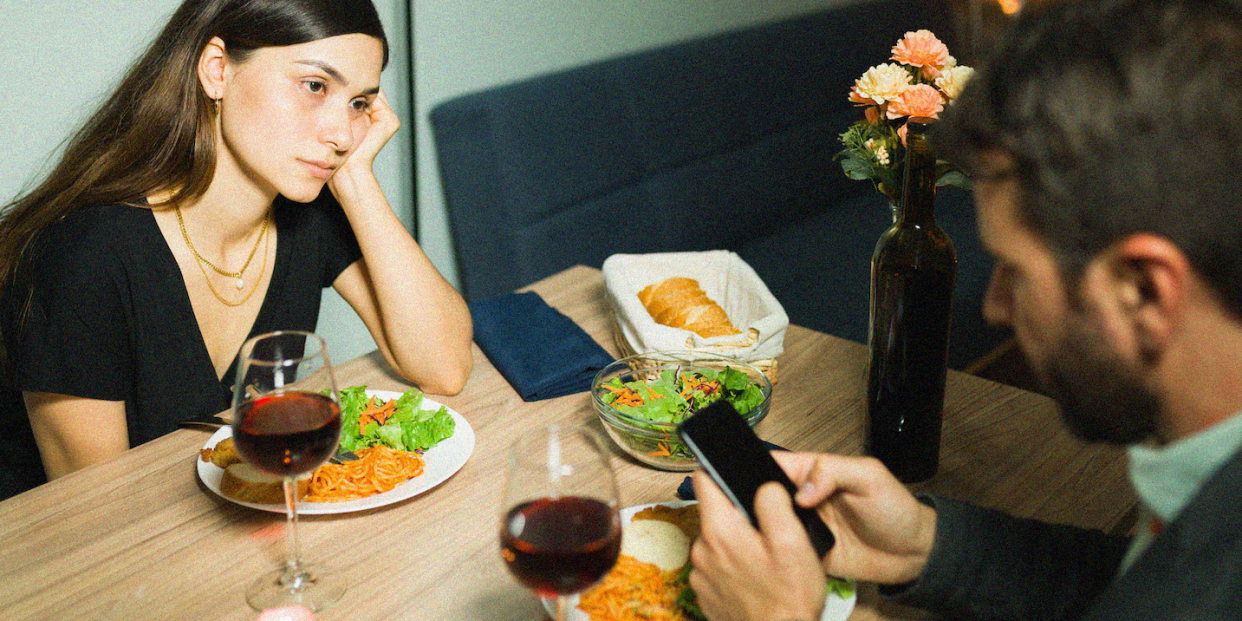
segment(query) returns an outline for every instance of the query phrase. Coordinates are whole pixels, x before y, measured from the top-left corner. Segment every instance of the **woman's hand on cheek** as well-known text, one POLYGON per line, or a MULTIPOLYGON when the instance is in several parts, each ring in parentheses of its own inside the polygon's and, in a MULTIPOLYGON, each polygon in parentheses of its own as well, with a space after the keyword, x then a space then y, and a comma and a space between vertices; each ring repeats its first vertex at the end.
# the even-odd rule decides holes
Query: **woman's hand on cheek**
POLYGON ((826 595, 826 578, 803 527, 794 514, 788 493, 777 484, 765 485, 756 497, 756 507, 762 532, 756 531, 742 513, 733 506, 711 480, 700 471, 694 475, 695 493, 700 502, 703 531, 692 547, 691 558, 694 568, 689 580, 704 614, 714 621, 755 621, 814 620, 820 617, 826 595))
POLYGON ((365 125, 353 148, 329 182, 331 188, 334 193, 338 192, 338 182, 357 174, 373 175, 372 166, 375 158, 400 127, 401 121, 389 104, 385 94, 381 90, 375 97, 362 121, 365 125))

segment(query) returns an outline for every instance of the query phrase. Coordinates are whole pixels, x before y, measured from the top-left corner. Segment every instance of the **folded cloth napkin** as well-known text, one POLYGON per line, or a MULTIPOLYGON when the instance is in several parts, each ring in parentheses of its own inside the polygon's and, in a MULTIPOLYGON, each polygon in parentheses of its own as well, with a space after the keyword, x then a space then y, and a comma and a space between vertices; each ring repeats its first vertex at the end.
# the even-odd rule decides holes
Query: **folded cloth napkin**
POLYGON ((614 358, 568 317, 551 307, 534 292, 504 294, 469 304, 474 327, 475 341, 493 364, 525 401, 543 400, 590 390, 591 382, 598 371, 613 362, 614 358))
MULTIPOLYGON (((676 491, 677 496, 683 500, 696 500, 692 480, 690 476, 686 476, 678 487, 676 491)), ((763 440, 764 445, 770 450, 789 450, 777 445, 763 440)))

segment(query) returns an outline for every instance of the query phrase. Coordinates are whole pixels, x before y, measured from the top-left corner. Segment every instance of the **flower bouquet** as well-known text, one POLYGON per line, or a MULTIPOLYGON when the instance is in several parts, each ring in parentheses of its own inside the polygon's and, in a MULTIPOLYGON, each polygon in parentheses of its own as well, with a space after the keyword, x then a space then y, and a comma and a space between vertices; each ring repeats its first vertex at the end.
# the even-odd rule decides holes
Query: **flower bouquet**
MULTIPOLYGON (((905 156, 906 119, 913 117, 926 117, 938 119, 941 112, 956 99, 973 73, 970 67, 958 65, 944 44, 929 30, 906 33, 892 49, 892 62, 871 67, 857 80, 848 98, 864 109, 864 116, 840 136, 845 148, 836 155, 849 179, 872 180, 878 190, 888 196, 893 207, 901 205, 905 156)), ((949 162, 937 161, 937 185, 969 186, 967 177, 949 162)))

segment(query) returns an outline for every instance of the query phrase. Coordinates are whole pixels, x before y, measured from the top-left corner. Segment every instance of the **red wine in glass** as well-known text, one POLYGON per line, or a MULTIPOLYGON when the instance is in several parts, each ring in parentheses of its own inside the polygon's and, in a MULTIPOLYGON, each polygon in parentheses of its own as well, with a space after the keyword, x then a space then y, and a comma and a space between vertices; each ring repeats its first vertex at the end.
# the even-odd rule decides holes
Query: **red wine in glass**
POLYGON ((234 440, 238 450, 244 459, 260 469, 280 476, 293 476, 312 470, 324 462, 336 449, 341 429, 341 417, 339 407, 334 400, 320 393, 299 391, 287 391, 268 394, 240 405, 237 410, 238 422, 233 428, 234 440))
POLYGON ((524 503, 510 510, 502 526, 501 538, 502 556, 511 572, 528 588, 547 598, 578 593, 601 579, 615 564, 620 551, 621 531, 616 512, 609 504, 595 499, 571 496, 556 498, 546 498, 524 503))

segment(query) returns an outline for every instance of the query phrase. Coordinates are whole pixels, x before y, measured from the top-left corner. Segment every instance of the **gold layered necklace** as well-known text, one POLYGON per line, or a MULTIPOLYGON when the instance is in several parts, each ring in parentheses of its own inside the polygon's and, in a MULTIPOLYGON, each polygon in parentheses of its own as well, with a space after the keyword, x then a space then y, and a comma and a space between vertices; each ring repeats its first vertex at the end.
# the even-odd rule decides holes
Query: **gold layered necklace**
POLYGON ((176 205, 175 210, 183 238, 195 259, 198 266, 203 275, 212 294, 221 302, 229 306, 238 306, 245 303, 253 295, 260 285, 265 272, 268 250, 268 231, 270 215, 265 215, 259 234, 254 245, 241 269, 235 272, 228 272, 215 265, 198 253, 188 235, 180 207, 176 205), (218 274, 233 279, 236 287, 239 291, 245 289, 246 283, 243 275, 251 263, 261 243, 265 249, 260 270, 250 291, 237 301, 231 301, 222 296, 212 283, 211 279, 203 266, 205 265, 218 274))

